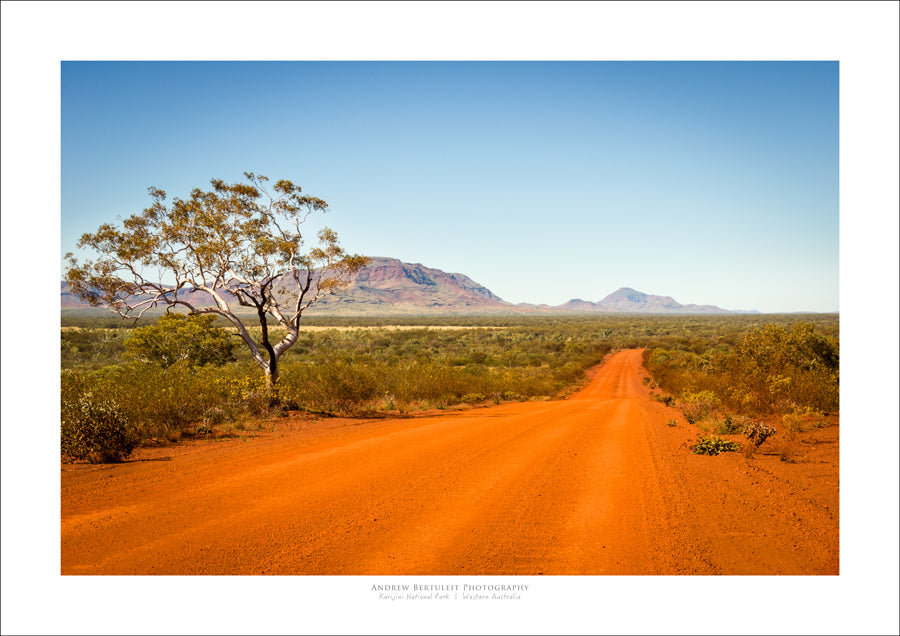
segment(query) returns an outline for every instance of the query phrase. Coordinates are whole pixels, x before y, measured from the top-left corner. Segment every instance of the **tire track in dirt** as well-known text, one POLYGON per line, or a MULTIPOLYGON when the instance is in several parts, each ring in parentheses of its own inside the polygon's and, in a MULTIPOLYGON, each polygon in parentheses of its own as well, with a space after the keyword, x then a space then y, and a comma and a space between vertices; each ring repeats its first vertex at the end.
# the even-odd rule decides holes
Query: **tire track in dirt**
MULTIPOLYGON (((415 574, 479 573, 486 566, 494 573, 505 573, 510 566, 499 563, 496 553, 485 555, 473 552, 473 546, 492 546, 496 537, 506 546, 515 544, 523 518, 522 504, 536 501, 547 494, 545 490, 532 485, 535 479, 542 479, 559 459, 569 454, 573 439, 586 427, 586 420, 596 417, 590 408, 572 403, 568 409, 555 408, 546 419, 510 439, 484 447, 481 439, 473 440, 474 445, 461 451, 461 461, 448 463, 452 468, 444 490, 431 503, 429 512, 414 519, 399 536, 391 536, 386 544, 378 546, 362 567, 362 571, 376 573, 380 563, 391 563, 391 571, 415 574), (479 462, 467 461, 477 454, 479 462)), ((528 567, 526 558, 520 558, 516 567, 528 567)))

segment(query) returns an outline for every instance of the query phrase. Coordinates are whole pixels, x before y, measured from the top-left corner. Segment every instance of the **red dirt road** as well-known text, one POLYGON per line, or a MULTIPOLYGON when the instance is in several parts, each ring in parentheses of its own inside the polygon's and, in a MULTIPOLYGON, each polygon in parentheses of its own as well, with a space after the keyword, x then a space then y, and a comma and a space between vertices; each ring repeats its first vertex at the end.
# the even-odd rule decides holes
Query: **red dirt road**
POLYGON ((110 466, 62 466, 61 568, 63 574, 312 574, 316 575, 705 574, 838 574, 837 427, 809 449, 832 449, 833 457, 789 466, 766 454, 749 460, 738 452, 709 457, 692 455, 687 447, 697 434, 673 410, 651 400, 642 382, 641 351, 618 352, 596 371, 589 387, 565 401, 513 403, 436 416, 385 420, 241 441, 190 443, 136 455, 136 461, 110 466))

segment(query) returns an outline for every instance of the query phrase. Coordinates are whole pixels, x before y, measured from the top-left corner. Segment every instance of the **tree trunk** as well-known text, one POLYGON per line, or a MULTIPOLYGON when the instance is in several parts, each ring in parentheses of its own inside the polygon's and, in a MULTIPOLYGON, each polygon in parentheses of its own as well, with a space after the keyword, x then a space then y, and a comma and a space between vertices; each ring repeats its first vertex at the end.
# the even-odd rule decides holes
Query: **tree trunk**
POLYGON ((268 363, 265 369, 266 385, 266 390, 268 397, 269 407, 274 408, 280 404, 277 385, 278 375, 278 358, 269 340, 266 314, 261 305, 257 305, 258 316, 260 321, 262 337, 262 344, 268 356, 268 363))
POLYGON ((279 392, 277 383, 278 379, 278 364, 276 358, 271 357, 269 361, 268 366, 265 371, 266 387, 266 391, 268 398, 270 408, 274 408, 280 404, 279 392))

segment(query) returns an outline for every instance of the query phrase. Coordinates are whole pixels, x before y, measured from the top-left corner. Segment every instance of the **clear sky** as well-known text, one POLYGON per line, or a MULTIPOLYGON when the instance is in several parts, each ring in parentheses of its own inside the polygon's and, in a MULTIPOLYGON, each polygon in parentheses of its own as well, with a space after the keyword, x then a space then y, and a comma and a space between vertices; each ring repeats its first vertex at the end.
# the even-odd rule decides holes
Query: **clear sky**
POLYGON ((289 179, 330 204, 324 222, 337 231, 348 251, 395 258, 469 276, 507 301, 558 304, 573 298, 597 301, 623 285, 680 301, 770 312, 839 310, 838 107, 839 63, 825 62, 62 62, 62 252, 72 249, 82 233, 145 208, 151 184, 182 198, 214 177, 237 181, 244 171, 289 179))

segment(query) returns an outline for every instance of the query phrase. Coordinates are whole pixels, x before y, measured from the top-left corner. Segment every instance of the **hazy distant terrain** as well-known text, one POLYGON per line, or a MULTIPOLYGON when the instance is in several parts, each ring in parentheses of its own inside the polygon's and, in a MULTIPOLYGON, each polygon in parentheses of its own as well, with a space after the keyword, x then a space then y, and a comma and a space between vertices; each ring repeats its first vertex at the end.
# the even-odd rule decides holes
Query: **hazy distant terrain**
MULTIPOLYGON (((356 274, 348 287, 337 295, 324 298, 308 310, 309 314, 354 316, 377 315, 517 314, 622 313, 661 314, 711 314, 756 313, 728 310, 712 305, 681 304, 669 296, 650 295, 627 287, 621 288, 596 302, 574 299, 556 306, 523 303, 513 304, 502 299, 487 288, 461 273, 449 273, 420 264, 405 263, 393 258, 373 257, 369 265, 356 274)), ((69 292, 66 283, 61 284, 61 307, 66 310, 88 307, 69 292)), ((198 298, 198 305, 210 304, 203 298, 198 298)))

